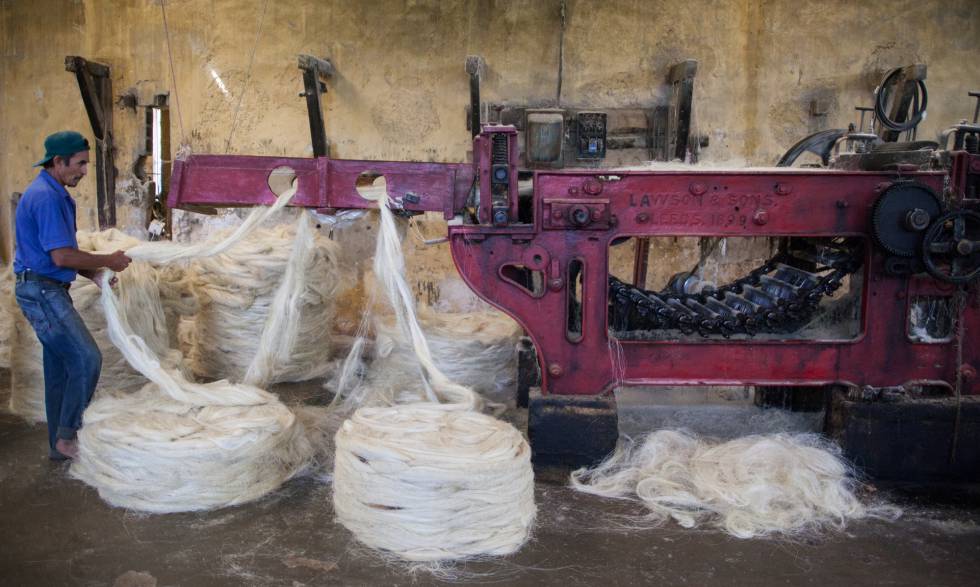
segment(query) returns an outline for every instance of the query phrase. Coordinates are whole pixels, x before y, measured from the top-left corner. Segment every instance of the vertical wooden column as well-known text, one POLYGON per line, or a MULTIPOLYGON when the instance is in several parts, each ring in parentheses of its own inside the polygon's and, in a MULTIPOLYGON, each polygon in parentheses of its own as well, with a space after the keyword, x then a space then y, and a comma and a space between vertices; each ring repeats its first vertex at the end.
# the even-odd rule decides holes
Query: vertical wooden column
POLYGON ((65 60, 66 70, 75 74, 96 142, 96 170, 98 219, 100 230, 116 226, 114 151, 112 119, 112 89, 110 69, 106 65, 89 61, 79 56, 67 56, 65 60))

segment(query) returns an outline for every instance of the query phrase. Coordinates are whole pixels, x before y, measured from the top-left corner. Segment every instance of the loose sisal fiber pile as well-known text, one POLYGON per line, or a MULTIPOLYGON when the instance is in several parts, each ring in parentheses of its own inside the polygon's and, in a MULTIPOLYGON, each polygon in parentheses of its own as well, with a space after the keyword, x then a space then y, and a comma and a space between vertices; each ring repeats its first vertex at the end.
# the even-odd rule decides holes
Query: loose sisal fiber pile
MULTIPOLYGON (((341 427, 335 436, 334 505, 338 520, 363 543, 410 561, 436 562, 485 555, 502 555, 517 551, 527 539, 536 514, 530 450, 521 433, 508 424, 479 413, 483 400, 471 389, 453 382, 438 366, 416 314, 414 299, 406 281, 404 260, 387 194, 382 192, 377 199, 381 219, 373 266, 378 285, 393 309, 398 336, 414 354, 414 377, 421 380, 420 392, 406 393, 372 387, 370 374, 365 382, 351 384, 365 368, 360 359, 364 337, 356 340, 341 375, 336 402, 342 407, 378 404, 378 395, 390 394, 391 400, 420 402, 383 407, 361 407, 341 427), (338 399, 349 391, 342 404, 338 399)), ((371 318, 362 320, 362 335, 371 318)))
POLYGON ((679 431, 662 430, 650 434, 640 446, 624 441, 606 461, 591 469, 580 469, 572 473, 571 484, 576 490, 606 497, 636 499, 642 501, 649 511, 643 520, 657 526, 671 519, 687 529, 706 524, 739 538, 803 534, 827 528, 843 528, 847 521, 867 517, 896 518, 901 512, 891 506, 867 506, 854 494, 858 484, 836 445, 816 435, 776 434, 744 437, 721 443, 707 441, 679 431))
MULTIPOLYGON (((101 392, 86 411, 79 435, 80 457, 72 464, 71 475, 98 489, 101 496, 112 505, 152 512, 192 511, 241 504, 263 496, 306 467, 314 452, 294 414, 270 393, 248 384, 233 384, 223 380, 205 384, 192 383, 180 371, 162 360, 142 337, 135 334, 111 288, 104 285, 100 297, 109 336, 132 367, 151 382, 135 393, 101 392)), ((172 263, 193 258, 202 258, 226 252, 247 236, 266 216, 284 206, 296 190, 285 193, 269 209, 256 209, 239 228, 221 241, 184 245, 169 243, 143 243, 126 251, 133 260, 155 263, 172 263)), ((272 350, 290 336, 286 329, 273 325, 262 332, 272 350)), ((159 298, 144 296, 141 310, 161 314, 159 298)), ((290 306, 290 300, 282 299, 283 306, 290 306)))
POLYGON ((393 552, 410 561, 436 561, 484 555, 507 555, 521 547, 535 516, 530 450, 519 431, 505 422, 469 410, 448 410, 438 405, 418 404, 379 408, 361 408, 336 433, 334 504, 338 518, 367 546, 393 552))

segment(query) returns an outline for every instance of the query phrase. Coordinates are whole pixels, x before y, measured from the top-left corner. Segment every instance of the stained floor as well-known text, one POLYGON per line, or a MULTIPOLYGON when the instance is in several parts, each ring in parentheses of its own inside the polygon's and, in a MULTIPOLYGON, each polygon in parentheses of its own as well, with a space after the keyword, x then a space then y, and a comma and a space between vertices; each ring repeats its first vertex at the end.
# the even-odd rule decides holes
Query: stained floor
MULTIPOLYGON (((347 531, 333 521, 330 486, 312 476, 292 480, 274 494, 256 503, 207 513, 160 515, 145 515, 108 507, 93 489, 67 477, 67 466, 46 460, 44 427, 28 425, 14 415, 2 414, 0 426, 0 585, 286 585, 420 585, 444 583, 442 576, 392 565, 358 545, 347 531)), ((972 488, 956 488, 938 493, 896 488, 882 490, 892 500, 906 507, 906 515, 898 522, 870 521, 852 524, 846 531, 803 541, 738 540, 714 531, 686 530, 673 526, 660 529, 622 530, 622 515, 637 511, 632 505, 576 494, 561 486, 540 484, 537 489, 539 516, 533 540, 514 556, 501 560, 466 563, 452 570, 455 582, 509 585, 869 585, 975 585, 980 572, 980 502, 972 488)), ((303 391, 289 390, 293 400, 302 399, 303 391)), ((7 391, 0 382, 0 402, 7 391)))

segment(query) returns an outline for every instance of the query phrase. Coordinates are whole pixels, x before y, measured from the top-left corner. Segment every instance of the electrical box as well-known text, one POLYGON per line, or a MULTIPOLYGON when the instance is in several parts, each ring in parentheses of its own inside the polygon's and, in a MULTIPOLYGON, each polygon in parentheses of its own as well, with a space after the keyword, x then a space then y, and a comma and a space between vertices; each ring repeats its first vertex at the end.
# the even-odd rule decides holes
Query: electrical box
POLYGON ((577 158, 591 160, 604 159, 606 155, 607 115, 603 112, 583 112, 578 113, 576 119, 577 141, 577 158))
POLYGON ((525 149, 526 167, 531 168, 559 168, 563 166, 564 121, 564 110, 548 109, 532 110, 528 109, 525 114, 526 118, 525 129, 525 149))

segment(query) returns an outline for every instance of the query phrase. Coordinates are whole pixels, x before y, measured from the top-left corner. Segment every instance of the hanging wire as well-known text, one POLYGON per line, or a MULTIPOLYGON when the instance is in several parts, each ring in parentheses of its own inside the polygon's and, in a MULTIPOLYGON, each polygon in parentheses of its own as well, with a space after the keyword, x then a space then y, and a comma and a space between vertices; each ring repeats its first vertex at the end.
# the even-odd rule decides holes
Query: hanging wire
POLYGON ((181 136, 181 143, 184 144, 186 143, 179 98, 175 73, 174 62, 167 19, 165 10, 166 0, 160 2, 164 26, 170 66, 171 78, 179 125, 181 136))
POLYGON ((260 18, 259 25, 254 42, 252 47, 244 83, 235 108, 231 127, 227 141, 225 153, 229 152, 232 139, 237 123, 240 108, 250 80, 256 50, 264 27, 264 23, 267 10, 270 0, 266 0, 263 5, 263 9, 260 18))

